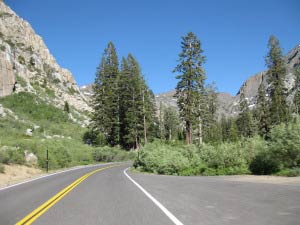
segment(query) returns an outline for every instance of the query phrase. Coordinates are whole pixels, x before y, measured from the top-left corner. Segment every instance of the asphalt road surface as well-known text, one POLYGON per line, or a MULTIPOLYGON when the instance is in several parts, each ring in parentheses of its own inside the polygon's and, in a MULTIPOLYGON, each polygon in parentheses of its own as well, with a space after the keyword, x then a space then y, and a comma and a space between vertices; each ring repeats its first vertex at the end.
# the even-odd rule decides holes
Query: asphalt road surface
POLYGON ((170 225, 174 224, 195 225, 272 225, 300 225, 300 186, 294 185, 267 184, 230 181, 223 177, 183 177, 150 175, 127 172, 129 177, 123 172, 130 164, 119 164, 106 164, 82 168, 39 179, 9 188, 0 191, 0 225, 6 225, 15 224, 22 220, 26 224, 55 225, 170 225))

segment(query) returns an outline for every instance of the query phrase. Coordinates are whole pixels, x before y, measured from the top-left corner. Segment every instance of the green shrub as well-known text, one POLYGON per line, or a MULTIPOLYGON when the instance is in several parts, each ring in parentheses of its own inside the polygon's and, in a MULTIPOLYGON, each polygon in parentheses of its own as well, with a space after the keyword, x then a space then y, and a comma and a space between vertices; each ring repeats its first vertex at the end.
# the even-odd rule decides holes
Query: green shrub
POLYGON ((107 162, 120 161, 124 161, 133 160, 136 156, 137 155, 133 152, 128 152, 115 147, 103 146, 105 147, 99 147, 94 149, 93 155, 93 159, 97 162, 107 162))
POLYGON ((1 149, 0 152, 0 163, 8 164, 9 162, 9 156, 8 151, 4 150, 1 149))
POLYGON ((142 171, 146 172, 150 172, 160 174, 176 175, 180 174, 185 175, 191 175, 198 174, 199 171, 201 171, 202 164, 200 159, 197 154, 197 150, 195 146, 179 146, 168 144, 164 144, 158 141, 148 144, 141 149, 139 156, 134 163, 134 167, 142 171), (198 169, 192 169, 194 168, 200 168, 198 169))
POLYGON ((26 87, 27 84, 26 83, 25 79, 22 77, 18 75, 16 75, 16 79, 17 83, 21 85, 22 87, 26 87))
POLYGON ((269 147, 272 158, 280 163, 282 168, 289 168, 300 167, 300 121, 299 119, 295 122, 287 124, 289 125, 283 124, 279 125, 272 129, 270 137, 270 141, 269 147))
POLYGON ((242 147, 247 154, 245 154, 246 159, 248 164, 250 164, 255 157, 259 152, 266 151, 268 148, 268 144, 262 137, 258 136, 254 136, 254 137, 246 139, 241 147, 242 147))
POLYGON ((55 93, 54 90, 50 89, 46 87, 45 89, 45 93, 51 98, 54 98, 55 97, 55 93))
POLYGON ((1 51, 5 51, 6 49, 7 48, 3 45, 0 45, 0 47, 1 51))
POLYGON ((24 57, 19 55, 18 57, 18 61, 19 63, 24 65, 25 64, 25 60, 24 57))
POLYGON ((235 167, 243 168, 247 167, 247 158, 249 158, 248 151, 247 153, 243 147, 242 147, 240 143, 225 143, 215 146, 205 145, 201 146, 200 151, 200 158, 207 164, 209 168, 219 169, 230 168, 237 168, 235 167))
POLYGON ((277 173, 276 174, 276 175, 281 176, 293 177, 300 176, 300 168, 298 167, 296 168, 288 169, 284 169, 280 171, 277 173))
POLYGON ((4 98, 0 98, 0 102, 4 107, 12 109, 17 114, 25 119, 30 120, 36 122, 45 121, 59 123, 68 121, 68 116, 61 110, 59 110, 55 107, 47 104, 41 100, 35 95, 25 92, 21 92, 16 94, 8 96, 4 98))
POLYGON ((271 152, 267 150, 268 151, 263 151, 257 154, 253 160, 250 164, 249 168, 252 173, 258 175, 267 175, 278 172, 280 169, 279 161, 275 159, 273 157, 271 152))
POLYGON ((0 163, 0 173, 5 173, 5 169, 3 164, 0 163))
POLYGON ((68 93, 72 95, 76 94, 77 93, 79 92, 72 87, 74 86, 72 86, 68 88, 68 93))
POLYGON ((104 134, 91 130, 89 130, 85 132, 83 136, 83 142, 86 144, 96 146, 105 146, 107 144, 106 139, 104 135, 104 134))
POLYGON ((25 163, 24 152, 20 149, 15 148, 11 147, 6 147, 5 149, 1 149, 0 152, 0 163, 7 164, 23 164, 25 163))

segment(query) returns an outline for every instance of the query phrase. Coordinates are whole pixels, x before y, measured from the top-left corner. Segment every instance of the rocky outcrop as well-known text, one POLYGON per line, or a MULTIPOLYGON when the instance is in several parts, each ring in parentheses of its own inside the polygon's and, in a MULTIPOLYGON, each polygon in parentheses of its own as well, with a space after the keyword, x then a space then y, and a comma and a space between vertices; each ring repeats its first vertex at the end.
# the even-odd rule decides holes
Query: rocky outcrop
POLYGON ((86 85, 79 87, 80 90, 86 98, 86 99, 90 101, 93 94, 93 85, 91 84, 87 85, 86 85))
MULTIPOLYGON (((255 106, 256 105, 258 90, 259 86, 261 82, 264 82, 265 86, 266 87, 267 87, 266 82, 268 78, 267 72, 263 71, 251 77, 243 83, 236 96, 235 97, 235 103, 238 103, 240 94, 241 93, 243 92, 248 101, 250 108, 255 106)), ((294 76, 295 69, 300 63, 300 45, 296 45, 284 58, 284 60, 286 64, 286 72, 285 85, 288 91, 288 100, 291 101, 294 94, 294 90, 295 74, 294 76)), ((236 109, 233 111, 237 112, 238 110, 236 109)))
POLYGON ((27 150, 25 150, 24 153, 25 157, 25 161, 27 165, 34 166, 36 166, 38 162, 38 158, 35 154, 31 153, 27 150))
POLYGON ((27 91, 39 94, 39 96, 45 96, 46 101, 50 101, 58 107, 63 107, 65 100, 77 109, 81 111, 90 109, 84 96, 79 89, 70 71, 60 67, 49 51, 41 37, 35 33, 30 24, 16 15, 10 8, 0 1, 0 97, 12 94, 14 92, 27 91))

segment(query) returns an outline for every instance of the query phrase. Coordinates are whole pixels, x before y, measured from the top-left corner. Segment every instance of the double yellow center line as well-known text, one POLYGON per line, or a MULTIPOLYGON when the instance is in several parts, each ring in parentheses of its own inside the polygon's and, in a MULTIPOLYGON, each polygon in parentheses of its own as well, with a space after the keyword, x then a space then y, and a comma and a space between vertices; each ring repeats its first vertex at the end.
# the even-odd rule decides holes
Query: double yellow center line
POLYGON ((21 220, 14 225, 28 225, 32 223, 44 213, 61 199, 65 196, 77 186, 86 179, 90 176, 97 172, 110 168, 115 167, 120 165, 113 165, 111 166, 106 167, 98 169, 97 169, 88 173, 81 177, 65 188, 56 194, 51 198, 44 203, 29 214, 21 220))

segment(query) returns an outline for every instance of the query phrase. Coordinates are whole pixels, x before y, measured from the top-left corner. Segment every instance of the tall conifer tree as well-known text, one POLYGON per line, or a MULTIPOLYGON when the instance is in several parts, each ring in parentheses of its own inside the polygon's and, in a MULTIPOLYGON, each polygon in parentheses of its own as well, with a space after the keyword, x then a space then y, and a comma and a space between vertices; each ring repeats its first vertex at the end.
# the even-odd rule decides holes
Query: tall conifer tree
POLYGON ((265 87, 263 81, 263 76, 258 90, 256 114, 257 114, 258 126, 258 130, 259 134, 265 138, 267 138, 270 131, 270 117, 268 105, 268 102, 266 98, 266 92, 265 87))
POLYGON ((295 86, 294 84, 295 88, 295 92, 293 100, 294 105, 295 113, 298 114, 300 113, 300 65, 298 65, 295 69, 295 86))
POLYGON ((270 70, 267 71, 269 88, 270 102, 269 107, 271 123, 273 126, 282 122, 287 122, 289 116, 288 113, 288 108, 286 100, 287 96, 287 90, 284 83, 285 78, 286 74, 286 70, 281 47, 279 42, 276 37, 272 35, 269 40, 268 45, 269 51, 266 57, 266 64, 270 70))
POLYGON ((243 92, 240 95, 240 100, 239 104, 240 108, 240 113, 237 120, 237 124, 239 132, 245 137, 252 137, 255 131, 252 114, 249 108, 248 102, 243 92))
POLYGON ((95 82, 93 88, 94 89, 93 106, 94 110, 92 119, 94 128, 96 129, 105 135, 107 143, 114 146, 119 144, 119 105, 118 84, 119 74, 118 63, 118 59, 115 48, 112 42, 109 42, 107 48, 106 48, 102 57, 100 65, 97 69, 95 82))
POLYGON ((180 116, 185 122, 186 143, 191 145, 192 141, 192 131, 193 125, 198 124, 199 132, 199 141, 202 142, 202 133, 203 113, 203 109, 201 108, 203 104, 204 88, 204 82, 206 78, 204 70, 202 66, 205 61, 205 57, 202 55, 203 51, 201 48, 200 40, 197 39, 196 35, 191 32, 189 32, 186 36, 182 37, 181 45, 182 51, 179 55, 179 63, 173 71, 180 73, 175 78, 179 80, 177 84, 176 91, 177 103, 179 108, 180 116))

